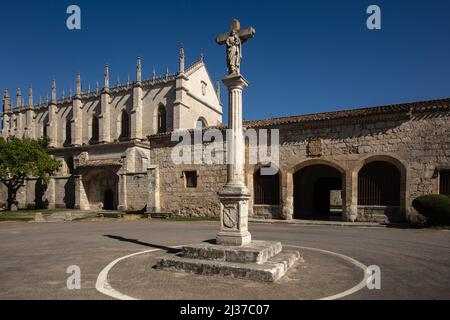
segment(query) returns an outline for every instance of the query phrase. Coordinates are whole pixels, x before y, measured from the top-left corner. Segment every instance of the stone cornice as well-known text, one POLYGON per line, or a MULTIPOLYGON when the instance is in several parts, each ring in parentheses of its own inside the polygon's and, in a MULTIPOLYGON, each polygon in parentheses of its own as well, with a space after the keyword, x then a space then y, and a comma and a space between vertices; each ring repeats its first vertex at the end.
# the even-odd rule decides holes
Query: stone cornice
POLYGON ((61 147, 55 148, 50 148, 50 153, 54 154, 55 153, 66 152, 70 151, 72 152, 76 151, 77 152, 88 151, 94 149, 123 148, 136 147, 140 147, 144 148, 149 149, 148 143, 141 142, 137 141, 125 141, 121 142, 120 141, 116 142, 96 144, 93 144, 78 146, 61 147))

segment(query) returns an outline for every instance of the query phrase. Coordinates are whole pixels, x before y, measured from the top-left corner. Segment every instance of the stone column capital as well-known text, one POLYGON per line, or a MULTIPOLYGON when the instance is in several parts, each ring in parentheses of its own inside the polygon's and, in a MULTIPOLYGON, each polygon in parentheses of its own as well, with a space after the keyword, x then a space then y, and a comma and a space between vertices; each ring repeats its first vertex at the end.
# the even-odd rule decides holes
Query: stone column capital
POLYGON ((221 81, 231 90, 237 88, 242 90, 243 89, 249 86, 249 84, 247 80, 240 74, 231 74, 221 81))

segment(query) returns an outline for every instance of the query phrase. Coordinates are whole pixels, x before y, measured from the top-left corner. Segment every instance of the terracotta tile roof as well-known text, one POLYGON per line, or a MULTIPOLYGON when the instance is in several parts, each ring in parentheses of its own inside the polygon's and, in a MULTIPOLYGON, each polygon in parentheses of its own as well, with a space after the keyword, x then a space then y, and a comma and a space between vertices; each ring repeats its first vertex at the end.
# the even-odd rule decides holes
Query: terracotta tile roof
POLYGON ((243 126, 250 127, 269 126, 285 124, 314 122, 319 121, 366 117, 388 114, 398 114, 402 113, 406 114, 411 113, 417 113, 429 111, 450 111, 450 98, 446 99, 432 100, 390 105, 345 110, 330 112, 292 116, 259 120, 245 121, 243 126))

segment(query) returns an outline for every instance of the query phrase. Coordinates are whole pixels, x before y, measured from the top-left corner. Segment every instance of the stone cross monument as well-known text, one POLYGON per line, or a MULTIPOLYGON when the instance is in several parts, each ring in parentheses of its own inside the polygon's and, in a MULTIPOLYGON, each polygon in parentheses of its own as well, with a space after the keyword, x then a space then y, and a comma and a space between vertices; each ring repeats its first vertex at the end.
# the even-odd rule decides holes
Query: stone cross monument
POLYGON ((219 195, 221 203, 221 225, 215 243, 208 241, 201 243, 183 246, 180 254, 164 257, 157 262, 156 268, 161 270, 180 271, 206 275, 220 275, 251 280, 272 282, 281 278, 294 264, 299 258, 300 254, 296 251, 284 251, 280 242, 272 241, 252 241, 248 228, 248 202, 250 194, 245 184, 244 173, 245 150, 242 119, 242 92, 249 84, 240 73, 240 69, 242 57, 242 44, 256 34, 254 28, 241 29, 238 20, 233 20, 231 24, 231 30, 217 37, 216 42, 221 45, 226 44, 228 75, 223 81, 228 90, 229 119, 227 137, 227 181, 219 195))
POLYGON ((248 82, 240 73, 240 67, 242 56, 242 44, 255 35, 255 30, 251 27, 241 30, 239 21, 234 19, 231 23, 231 31, 220 35, 216 38, 216 42, 220 45, 226 44, 228 75, 223 81, 227 87, 229 95, 228 104, 229 117, 228 124, 227 147, 227 182, 223 189, 219 194, 221 205, 221 226, 219 234, 217 236, 217 244, 239 246, 251 243, 251 236, 248 230, 248 201, 250 196, 244 181, 244 173, 245 151, 242 120, 242 91, 248 86, 248 82))

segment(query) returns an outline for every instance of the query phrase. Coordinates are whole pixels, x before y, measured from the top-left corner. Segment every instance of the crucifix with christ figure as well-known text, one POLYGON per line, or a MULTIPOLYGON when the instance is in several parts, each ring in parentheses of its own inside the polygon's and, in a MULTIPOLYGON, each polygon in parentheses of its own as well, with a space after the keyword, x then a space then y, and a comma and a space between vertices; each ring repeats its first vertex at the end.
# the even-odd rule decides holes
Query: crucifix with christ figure
POLYGON ((226 44, 227 50, 227 59, 228 75, 236 74, 240 74, 240 65, 242 57, 242 44, 255 35, 255 30, 252 26, 245 29, 240 29, 240 22, 234 18, 231 23, 231 30, 216 37, 216 42, 220 45, 226 44))

